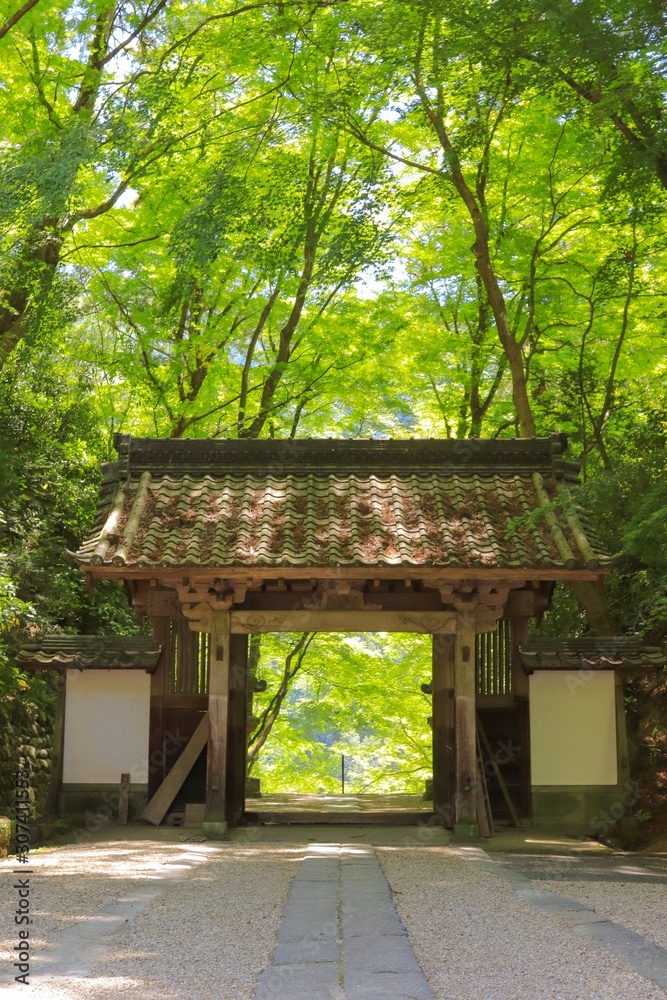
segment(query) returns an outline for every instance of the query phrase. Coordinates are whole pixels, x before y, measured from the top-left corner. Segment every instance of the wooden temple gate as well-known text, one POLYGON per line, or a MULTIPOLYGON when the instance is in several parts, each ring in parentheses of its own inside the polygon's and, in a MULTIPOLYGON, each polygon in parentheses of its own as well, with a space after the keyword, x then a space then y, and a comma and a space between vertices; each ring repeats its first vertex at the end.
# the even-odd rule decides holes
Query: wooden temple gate
MULTIPOLYGON (((533 610, 545 599, 542 591, 510 590, 509 586, 486 587, 485 603, 471 586, 464 602, 470 606, 458 611, 357 611, 360 591, 340 583, 335 604, 352 604, 351 610, 250 611, 214 610, 209 606, 185 604, 189 617, 178 613, 178 592, 150 588, 147 597, 155 637, 164 651, 151 680, 150 751, 165 763, 149 775, 149 798, 160 800, 160 790, 174 763, 163 751, 168 733, 191 738, 207 711, 209 723, 207 753, 200 753, 183 779, 188 795, 176 801, 180 808, 187 801, 206 801, 206 822, 233 825, 242 820, 245 804, 248 686, 248 635, 280 631, 413 632, 433 635, 432 678, 428 687, 432 702, 434 812, 439 822, 462 831, 475 826, 477 787, 476 717, 480 717, 502 764, 509 764, 519 778, 513 790, 517 811, 530 815, 530 774, 527 714, 527 679, 518 666, 516 638, 527 615, 497 619, 507 609, 533 610), (170 610, 171 616, 155 613, 170 610)), ((432 603, 432 594, 401 581, 370 585, 374 595, 391 593, 392 584, 409 596, 411 605, 432 603)), ((155 816, 159 816, 175 798, 173 788, 155 816)), ((280 594, 293 593, 282 580, 280 594)), ((499 798, 493 806, 502 815, 503 803, 499 798)), ((255 584, 258 604, 263 591, 255 584)))
POLYGON ((171 772, 190 768, 205 800, 209 836, 240 820, 244 805, 247 710, 247 636, 273 632, 416 632, 433 635, 432 714, 435 813, 460 831, 476 829, 478 781, 477 746, 478 714, 493 746, 515 748, 514 795, 518 809, 530 813, 530 771, 527 722, 528 678, 519 665, 518 650, 531 617, 539 617, 547 606, 555 581, 599 587, 608 561, 579 521, 569 489, 577 482, 578 467, 564 460, 565 437, 489 441, 217 440, 164 441, 117 436, 118 462, 104 467, 97 523, 75 557, 91 586, 97 579, 114 579, 125 586, 139 616, 149 616, 163 653, 151 678, 149 751, 158 754, 172 728, 193 733, 178 762, 150 772, 148 817, 162 815, 155 799, 168 799, 171 772), (206 775, 195 765, 207 745, 206 775))

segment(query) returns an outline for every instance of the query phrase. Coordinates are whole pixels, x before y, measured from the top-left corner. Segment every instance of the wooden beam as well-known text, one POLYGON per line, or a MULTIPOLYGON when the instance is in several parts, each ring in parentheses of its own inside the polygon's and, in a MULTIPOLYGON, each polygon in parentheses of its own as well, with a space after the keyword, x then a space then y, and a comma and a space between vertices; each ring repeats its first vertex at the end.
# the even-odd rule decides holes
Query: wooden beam
POLYGON ((454 815, 453 803, 454 797, 454 772, 455 750, 454 723, 454 637, 449 635, 434 635, 433 640, 431 693, 432 697, 433 780, 433 790, 434 812, 441 817, 446 827, 453 827, 454 815))
POLYGON ((231 636, 229 611, 213 611, 212 616, 210 651, 208 713, 210 724, 209 728, 208 747, 206 803, 206 823, 225 825, 227 820, 227 805, 226 801, 229 694, 230 680, 230 646, 231 636))
POLYGON ((256 611, 231 611, 231 632, 237 634, 256 634, 260 633, 316 631, 329 632, 356 632, 373 631, 431 633, 453 633, 456 627, 456 612, 450 611, 405 612, 363 611, 318 611, 301 610, 272 612, 256 611))
POLYGON ((455 834, 475 836, 479 833, 476 816, 477 812, 477 784, 476 721, 475 642, 475 619, 473 613, 464 613, 459 615, 456 629, 454 663, 456 746, 455 800, 455 834))
POLYGON ((144 820, 155 825, 159 825, 205 746, 209 735, 209 722, 208 715, 204 714, 200 723, 171 770, 148 804, 142 815, 144 820))
MULTIPOLYGON (((274 581, 296 579, 379 579, 399 581, 407 579, 418 580, 449 580, 456 584, 464 578, 475 582, 524 581, 529 578, 539 583, 543 581, 597 581, 600 575, 609 572, 607 568, 595 570, 540 567, 519 569, 474 567, 466 571, 444 567, 417 567, 413 568, 377 566, 319 567, 309 566, 297 567, 281 566, 274 569, 253 566, 249 567, 215 567, 203 569, 191 568, 185 582, 210 580, 212 586, 214 579, 224 577, 230 583, 247 581, 249 573, 253 574, 256 584, 261 579, 274 581)), ((161 567, 127 566, 120 568, 107 565, 101 566, 84 565, 80 565, 81 572, 90 572, 94 579, 149 579, 157 577, 164 586, 173 587, 184 584, 183 568, 165 569, 161 567)))

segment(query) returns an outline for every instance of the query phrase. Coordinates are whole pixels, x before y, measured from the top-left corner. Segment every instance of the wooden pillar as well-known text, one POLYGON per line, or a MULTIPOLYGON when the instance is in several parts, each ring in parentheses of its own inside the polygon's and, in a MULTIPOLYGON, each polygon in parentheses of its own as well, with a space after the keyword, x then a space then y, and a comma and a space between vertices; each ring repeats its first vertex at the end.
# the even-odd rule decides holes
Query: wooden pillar
POLYGON ((236 825, 242 817, 245 810, 245 791, 247 760, 247 715, 248 693, 248 635, 231 635, 230 644, 230 695, 228 719, 227 790, 226 817, 229 825, 236 825))
POLYGON ((462 612, 457 617, 454 659, 456 756, 455 775, 455 834, 459 836, 479 836, 476 813, 477 773, 476 730, 475 627, 474 613, 462 612))
POLYGON ((204 834, 211 838, 224 835, 227 823, 227 764, 230 664, 230 611, 213 611, 212 618, 210 649, 208 706, 209 728, 207 770, 206 808, 204 834))
POLYGON ((521 789, 521 802, 520 815, 527 817, 532 816, 532 797, 530 745, 529 677, 525 672, 520 661, 519 648, 528 637, 529 617, 522 615, 511 618, 512 638, 512 661, 513 693, 515 697, 517 716, 517 728, 519 747, 519 758, 521 789))
POLYGON ((58 799, 62 783, 65 723, 66 690, 67 674, 65 670, 58 671, 54 725, 51 759, 51 772, 46 801, 46 814, 50 816, 56 816, 58 811, 58 799))
POLYGON ((629 754, 623 682, 622 672, 617 668, 614 672, 615 695, 616 736, 617 758, 617 780, 619 788, 625 793, 630 779, 629 754))
POLYGON ((151 676, 150 686, 149 733, 148 760, 148 802, 153 797, 165 778, 165 750, 164 697, 167 692, 169 657, 170 619, 165 616, 157 616, 152 619, 153 635, 162 648, 156 669, 151 676))
POLYGON ((432 636, 432 729, 433 751, 433 793, 434 811, 446 827, 453 827, 455 818, 454 797, 455 732, 454 719, 454 636, 437 634, 432 636))

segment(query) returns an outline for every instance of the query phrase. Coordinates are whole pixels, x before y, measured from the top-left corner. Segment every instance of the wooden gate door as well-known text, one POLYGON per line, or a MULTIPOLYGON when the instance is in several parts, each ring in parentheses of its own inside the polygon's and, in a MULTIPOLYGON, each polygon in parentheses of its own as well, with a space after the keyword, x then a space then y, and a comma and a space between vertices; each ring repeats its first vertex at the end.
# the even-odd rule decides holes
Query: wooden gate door
POLYGON ((230 657, 227 758, 226 766, 227 780, 226 820, 229 825, 234 827, 241 819, 245 809, 245 791, 247 760, 247 710, 248 688, 248 635, 232 634, 230 645, 230 657))
POLYGON ((432 678, 432 728, 433 750, 433 789, 434 811, 446 827, 453 828, 455 815, 454 801, 455 793, 455 710, 454 687, 454 635, 433 635, 432 678))

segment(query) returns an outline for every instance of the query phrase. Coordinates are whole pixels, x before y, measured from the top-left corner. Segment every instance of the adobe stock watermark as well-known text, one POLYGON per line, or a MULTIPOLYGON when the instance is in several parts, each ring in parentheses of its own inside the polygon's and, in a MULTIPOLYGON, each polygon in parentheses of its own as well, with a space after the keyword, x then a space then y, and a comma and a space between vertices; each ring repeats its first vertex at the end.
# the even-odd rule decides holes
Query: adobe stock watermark
MULTIPOLYGON (((13 870, 16 877, 13 887, 16 893, 16 905, 14 913, 14 922, 17 940, 12 949, 14 961, 13 966, 17 971, 15 982, 29 986, 30 966, 30 928, 32 924, 31 909, 31 895, 30 876, 34 873, 30 867, 18 867, 13 870)), ((31 773, 29 767, 24 766, 17 769, 15 789, 16 839, 16 857, 17 865, 29 866, 31 834, 29 819, 30 815, 30 801, 31 773)))

